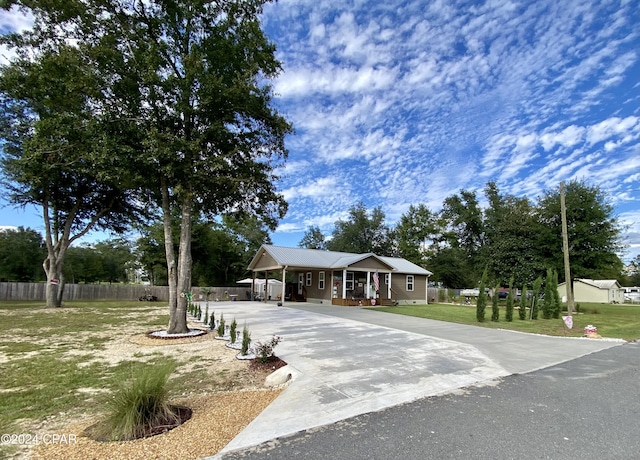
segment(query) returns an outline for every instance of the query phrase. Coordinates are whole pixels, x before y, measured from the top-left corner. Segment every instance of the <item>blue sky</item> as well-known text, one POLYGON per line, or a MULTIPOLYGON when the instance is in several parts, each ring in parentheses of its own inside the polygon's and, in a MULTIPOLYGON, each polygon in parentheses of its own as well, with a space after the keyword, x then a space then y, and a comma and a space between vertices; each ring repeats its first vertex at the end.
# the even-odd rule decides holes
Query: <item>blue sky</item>
MULTIPOLYGON (((288 139, 289 154, 280 188, 289 203, 289 211, 271 238, 276 245, 296 246, 309 226, 318 226, 328 235, 338 219, 345 218, 349 207, 362 200, 369 209, 380 205, 391 226, 413 204, 424 203, 436 212, 445 198, 463 189, 476 190, 480 196, 487 181, 496 181, 501 192, 536 199, 542 192, 572 179, 583 179, 609 193, 621 224, 625 225, 624 243, 629 246, 624 261, 640 253, 640 26, 637 1, 489 1, 485 2, 423 1, 281 0, 265 8, 264 27, 277 46, 284 71, 274 83, 279 110, 292 122, 297 132, 288 139)), ((0 208, 0 225, 25 225, 42 231, 42 223, 32 213, 0 208)), ((16 17, 2 16, 0 28, 13 27, 20 23, 16 17)))

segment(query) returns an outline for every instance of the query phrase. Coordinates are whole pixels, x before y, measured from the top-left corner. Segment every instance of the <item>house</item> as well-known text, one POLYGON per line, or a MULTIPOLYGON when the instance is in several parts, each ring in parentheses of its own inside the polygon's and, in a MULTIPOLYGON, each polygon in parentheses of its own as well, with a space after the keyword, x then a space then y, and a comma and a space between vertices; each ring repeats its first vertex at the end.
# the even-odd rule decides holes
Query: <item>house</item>
MULTIPOLYGON (((624 303, 624 290, 617 280, 603 280, 581 279, 574 279, 573 284, 573 294, 575 302, 608 303, 624 303)), ((561 298, 565 300, 567 295, 566 292, 566 282, 558 284, 558 292, 561 298)))
POLYGON ((358 254, 310 249, 262 245, 247 268, 257 277, 261 273, 266 280, 278 278, 284 281, 287 273, 293 273, 296 281, 283 284, 280 298, 289 301, 304 301, 346 306, 357 305, 426 304, 428 280, 431 272, 402 258, 384 257, 372 253, 358 254))

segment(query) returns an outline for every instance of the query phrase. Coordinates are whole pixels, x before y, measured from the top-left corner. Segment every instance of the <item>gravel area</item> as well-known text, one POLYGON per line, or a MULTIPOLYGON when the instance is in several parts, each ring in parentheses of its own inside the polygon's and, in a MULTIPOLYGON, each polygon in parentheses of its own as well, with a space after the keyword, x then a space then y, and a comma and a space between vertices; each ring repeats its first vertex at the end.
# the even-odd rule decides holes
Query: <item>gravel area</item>
MULTIPOLYGON (((193 412, 191 419, 175 429, 157 436, 125 442, 97 442, 81 435, 84 430, 98 421, 99 415, 75 415, 70 411, 43 422, 36 428, 39 433, 61 434, 67 437, 56 444, 41 444, 19 452, 15 458, 29 458, 34 460, 143 459, 194 459, 215 455, 279 395, 286 384, 279 388, 265 388, 264 379, 274 370, 287 363, 280 361, 260 366, 257 362, 236 359, 237 351, 225 346, 226 342, 215 339, 215 333, 171 340, 152 338, 138 329, 127 332, 120 329, 97 355, 95 359, 113 365, 128 359, 151 361, 161 355, 174 357, 182 364, 177 371, 177 375, 190 372, 195 368, 206 367, 206 379, 198 382, 197 388, 180 388, 171 403, 190 407, 193 412)), ((88 395, 101 389, 83 389, 88 395)), ((202 326, 189 323, 190 328, 202 326)))
POLYGON ((103 459, 142 460, 155 459, 159 460, 196 459, 216 454, 280 394, 281 390, 259 390, 257 391, 240 391, 180 400, 176 402, 190 407, 193 411, 192 418, 182 425, 166 433, 148 438, 124 442, 96 442, 79 434, 95 421, 87 421, 67 427, 60 432, 77 434, 77 443, 41 445, 36 447, 31 456, 31 460, 76 460, 103 459))

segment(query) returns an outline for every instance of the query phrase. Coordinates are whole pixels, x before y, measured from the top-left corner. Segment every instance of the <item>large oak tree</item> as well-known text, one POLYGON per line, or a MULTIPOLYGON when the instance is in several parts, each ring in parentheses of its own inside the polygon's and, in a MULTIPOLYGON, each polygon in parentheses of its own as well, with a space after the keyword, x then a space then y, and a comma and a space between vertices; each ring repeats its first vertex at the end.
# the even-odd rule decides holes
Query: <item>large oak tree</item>
POLYGON ((273 92, 268 82, 280 72, 281 66, 275 56, 275 47, 263 33, 259 19, 265 0, 224 0, 215 2, 200 0, 165 0, 150 2, 142 0, 71 0, 63 2, 34 2, 25 0, 5 3, 26 7, 36 19, 35 33, 43 42, 51 35, 64 35, 64 42, 82 49, 91 69, 104 78, 102 93, 109 95, 108 113, 115 114, 135 132, 127 142, 135 145, 138 160, 143 164, 134 167, 150 206, 157 206, 163 216, 169 287, 170 333, 186 332, 186 299, 177 295, 191 290, 191 256, 192 222, 198 213, 208 217, 224 214, 237 216, 256 215, 271 229, 286 210, 286 203, 276 189, 276 167, 287 157, 283 139, 292 128, 273 106, 273 92), (178 214, 181 221, 178 252, 174 250, 171 217, 178 214))
POLYGON ((1 40, 17 51, 16 55, 9 64, 0 68, 0 137, 2 141, 2 156, 0 160, 3 183, 11 201, 18 206, 34 205, 40 208, 44 222, 46 255, 43 265, 47 280, 46 303, 48 307, 61 306, 64 289, 63 268, 66 254, 72 243, 94 229, 123 230, 130 221, 141 213, 142 205, 136 198, 134 178, 135 158, 128 146, 133 136, 128 123, 110 109, 112 101, 105 89, 111 77, 93 66, 91 50, 86 44, 70 45, 54 31, 45 35, 39 28, 48 26, 44 17, 37 16, 34 30, 20 34, 4 35, 1 40))

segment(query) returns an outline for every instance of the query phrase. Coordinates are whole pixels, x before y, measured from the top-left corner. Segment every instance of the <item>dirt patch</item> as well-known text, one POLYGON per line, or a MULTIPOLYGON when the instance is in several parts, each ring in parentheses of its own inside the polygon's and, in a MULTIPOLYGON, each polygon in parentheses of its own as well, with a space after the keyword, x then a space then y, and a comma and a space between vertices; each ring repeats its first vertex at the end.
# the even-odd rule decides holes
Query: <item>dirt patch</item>
MULTIPOLYGON (((80 352, 93 355, 83 365, 98 361, 113 366, 128 360, 150 362, 161 357, 172 357, 180 364, 172 377, 184 383, 178 390, 172 403, 190 408, 192 412, 190 419, 180 426, 160 435, 124 442, 97 442, 83 435, 83 431, 101 419, 99 415, 73 415, 73 409, 33 424, 29 430, 33 432, 65 435, 58 443, 30 446, 30 450, 21 450, 15 458, 80 460, 124 458, 129 459, 189 459, 215 455, 279 395, 283 388, 267 389, 264 385, 265 379, 271 372, 287 364, 277 358, 266 363, 235 359, 238 352, 225 346, 225 341, 215 339, 215 332, 199 336, 168 340, 151 338, 146 335, 148 331, 140 330, 140 325, 133 324, 125 329, 120 326, 101 331, 100 335, 111 333, 110 340, 101 344, 100 350, 72 349, 65 352, 69 357, 80 352)), ((90 398, 106 390, 102 388, 82 388, 77 391, 79 397, 90 398)), ((68 337, 69 341, 80 344, 87 337, 68 337)), ((200 327, 196 324, 189 324, 190 329, 200 327)))

